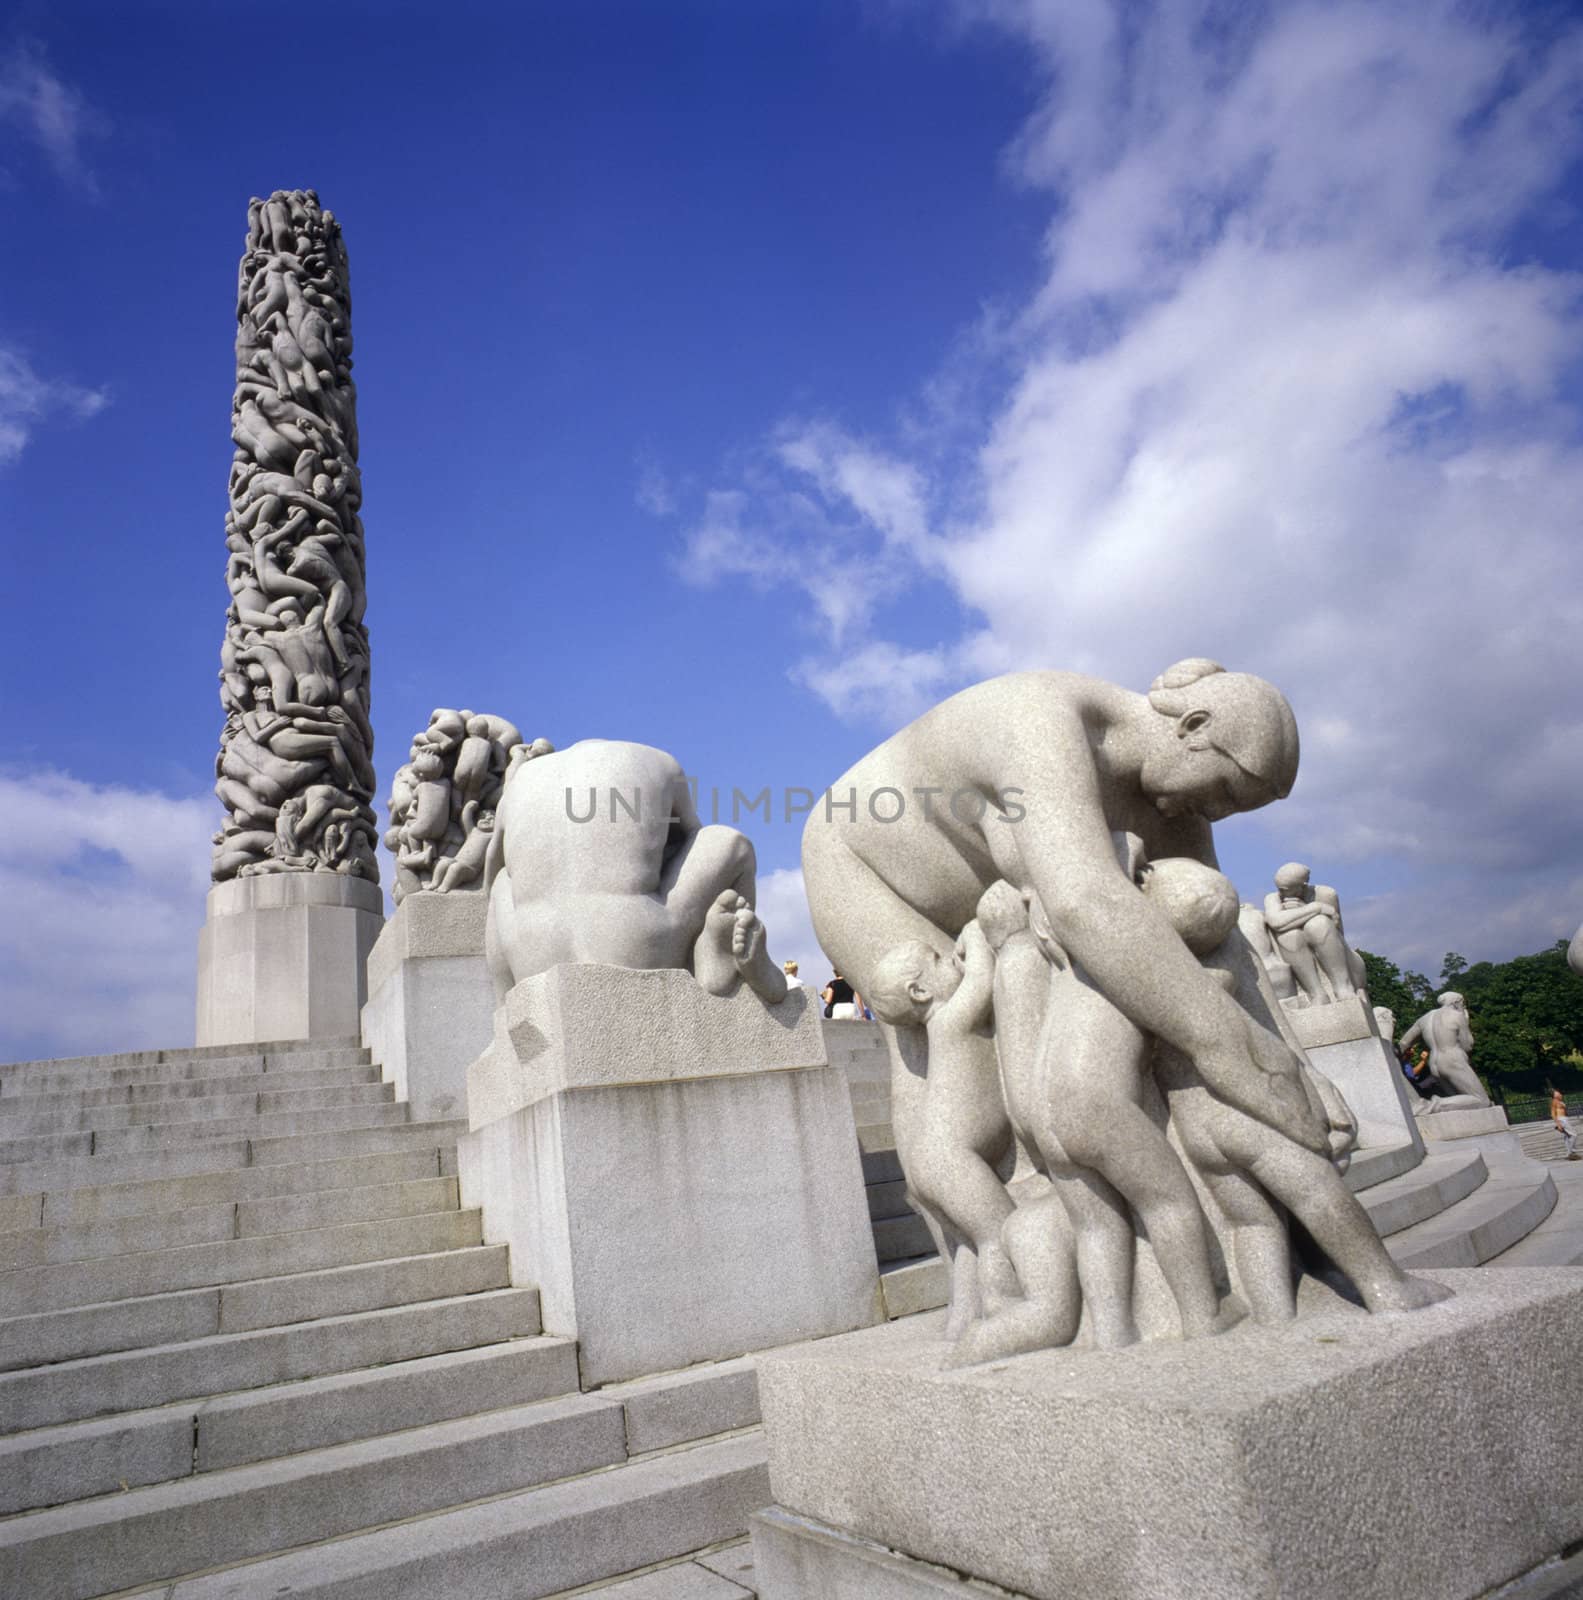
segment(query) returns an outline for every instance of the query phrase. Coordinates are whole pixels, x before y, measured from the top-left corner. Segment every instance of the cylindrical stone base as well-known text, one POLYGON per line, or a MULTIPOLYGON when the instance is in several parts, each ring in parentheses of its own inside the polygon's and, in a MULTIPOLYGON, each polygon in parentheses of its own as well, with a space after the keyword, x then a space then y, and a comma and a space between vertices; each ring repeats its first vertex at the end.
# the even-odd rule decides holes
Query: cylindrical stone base
POLYGON ((366 961, 383 923, 383 896, 377 884, 331 872, 294 872, 239 878, 215 885, 207 897, 207 920, 199 935, 196 1028, 197 1045, 350 1037, 359 1034, 359 1013, 366 997, 366 961))

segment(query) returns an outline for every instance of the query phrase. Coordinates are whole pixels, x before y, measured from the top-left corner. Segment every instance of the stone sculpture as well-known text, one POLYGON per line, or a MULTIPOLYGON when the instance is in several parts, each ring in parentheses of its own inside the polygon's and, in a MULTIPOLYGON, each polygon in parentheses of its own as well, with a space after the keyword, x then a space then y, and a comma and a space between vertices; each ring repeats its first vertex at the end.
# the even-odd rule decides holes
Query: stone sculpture
POLYGON ((1388 1044, 1394 1044, 1396 1021, 1394 1013, 1390 1008, 1382 1005, 1374 1005, 1372 1011, 1381 1039, 1388 1044))
POLYGON ((395 899, 398 904, 413 891, 482 890, 485 859, 507 773, 513 762, 549 753, 554 748, 544 739, 527 746, 515 724, 494 715, 439 708, 432 713, 428 726, 413 739, 408 760, 395 773, 388 803, 389 823, 384 842, 396 857, 395 899))
POLYGON ((1274 891, 1265 897, 1263 916, 1271 941, 1296 981, 1298 1005, 1322 1005, 1360 992, 1366 986, 1361 960, 1345 942, 1339 900, 1334 888, 1311 884, 1309 867, 1292 861, 1276 870, 1274 891))
POLYGON ((1282 957, 1274 942, 1261 907, 1244 903, 1239 908, 1238 924, 1244 936, 1262 961, 1272 988, 1277 998, 1283 1002, 1297 1002, 1299 993, 1293 969, 1282 957))
POLYGON ((1402 1037, 1400 1044, 1404 1051, 1422 1039, 1429 1049, 1429 1074, 1434 1086, 1444 1091, 1419 1102, 1414 1110, 1421 1115, 1450 1110, 1483 1108, 1492 1104, 1469 1060, 1473 1041, 1463 995, 1449 990, 1437 996, 1437 1008, 1418 1018, 1402 1037))
POLYGON ((564 963, 597 963, 637 969, 684 969, 710 994, 728 996, 745 984, 766 1003, 778 1003, 787 993, 785 974, 768 956, 764 928, 756 914, 756 856, 751 842, 734 828, 700 823, 685 774, 672 756, 646 745, 589 740, 511 762, 490 835, 483 877, 489 900, 485 950, 499 1001, 520 981, 564 963))
POLYGON ((1076 1302, 1095 1342, 1116 1346, 1137 1337, 1131 1297, 1136 1239, 1147 1236, 1185 1336, 1212 1334, 1236 1320, 1244 1306, 1223 1300, 1198 1184, 1222 1201, 1245 1305, 1268 1320, 1293 1314, 1285 1216, 1294 1209, 1376 1310, 1429 1304, 1445 1291, 1399 1272, 1331 1162, 1352 1137, 1353 1122, 1335 1090, 1307 1068, 1258 954, 1240 932, 1236 894, 1215 868, 1211 823, 1285 796, 1297 773, 1298 733, 1286 700, 1266 682, 1197 658, 1169 668, 1144 696, 1073 673, 1029 672, 991 680, 952 696, 857 763, 831 792, 914 796, 918 806, 814 810, 803 835, 803 871, 816 933, 827 954, 873 1004, 892 1056, 892 1122, 907 1183, 952 1263, 954 1359, 979 1360, 1072 1338, 1076 1302), (1013 1128, 1043 1179, 1024 1218, 1000 1181, 1013 1128), (1167 1115, 1187 1151, 1191 1173, 1165 1135, 1167 1115))
POLYGON ((1583 926, 1580 926, 1570 942, 1567 954, 1569 964, 1574 972, 1583 975, 1583 926))
POLYGON ((250 204, 248 241, 239 271, 230 509, 226 520, 227 579, 231 600, 221 657, 220 694, 226 717, 216 764, 216 791, 229 815, 214 839, 214 881, 284 871, 332 871, 377 882, 367 633, 362 622, 365 594, 347 261, 339 226, 312 190, 280 191, 250 204))

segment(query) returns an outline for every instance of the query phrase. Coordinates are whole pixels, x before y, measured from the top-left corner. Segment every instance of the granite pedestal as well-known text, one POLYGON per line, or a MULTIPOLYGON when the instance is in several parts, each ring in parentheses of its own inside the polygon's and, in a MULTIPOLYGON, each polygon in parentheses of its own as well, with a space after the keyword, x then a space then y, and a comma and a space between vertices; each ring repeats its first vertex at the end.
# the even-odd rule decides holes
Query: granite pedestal
POLYGON ((396 1085, 396 1098, 410 1102, 414 1120, 442 1120, 466 1115, 466 1070, 490 1042, 495 995, 483 953, 487 900, 480 892, 436 893, 421 891, 406 895, 382 930, 367 960, 367 1001, 361 1013, 362 1038, 386 1079, 396 1085))
POLYGON ((1421 1135, 1428 1142, 1445 1142, 1503 1132, 1511 1126, 1504 1107, 1490 1105, 1426 1112, 1417 1119, 1421 1135))
POLYGON ((1363 995, 1353 995, 1322 1005, 1286 1009, 1285 1015, 1315 1069, 1325 1074, 1341 1092, 1358 1123, 1358 1149, 1369 1149, 1408 1143, 1423 1148, 1413 1113, 1414 1092, 1406 1083, 1389 1043, 1381 1038, 1372 1010, 1363 995))
POLYGON ((512 1279, 539 1288, 544 1332, 577 1337, 585 1387, 866 1326, 883 1316, 858 1147, 846 1079, 827 1065, 817 1008, 805 989, 770 1007, 745 989, 727 1000, 710 995, 686 972, 568 964, 519 982, 495 1014, 492 1042, 468 1071, 469 1131, 457 1146, 463 1205, 482 1207, 485 1240, 509 1244, 512 1279))
POLYGON ((356 1036, 365 995, 365 965, 383 922, 383 896, 377 884, 335 872, 303 871, 234 878, 212 886, 207 898, 207 918, 199 936, 195 1043, 201 1045, 356 1036))
POLYGON ((1571 1409, 1542 1375, 1569 1371, 1583 1356, 1583 1269, 1435 1272, 1455 1297, 1420 1312, 1372 1317, 1310 1279, 1297 1323, 1275 1331, 1244 1324, 1225 1336, 1189 1343, 1158 1341, 1119 1351, 1052 1350, 971 1370, 943 1371, 942 1312, 757 1361, 775 1511, 754 1529, 760 1600, 920 1600, 950 1593, 940 1567, 1039 1600, 1469 1600, 1544 1563, 1583 1537, 1583 1461, 1571 1409))

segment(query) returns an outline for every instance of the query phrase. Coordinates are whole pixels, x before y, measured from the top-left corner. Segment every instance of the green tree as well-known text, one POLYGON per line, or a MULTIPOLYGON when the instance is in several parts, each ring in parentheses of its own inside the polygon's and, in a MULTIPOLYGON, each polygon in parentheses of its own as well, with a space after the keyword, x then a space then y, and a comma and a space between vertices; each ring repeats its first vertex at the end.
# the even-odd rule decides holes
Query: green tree
POLYGON ((1402 970, 1385 957, 1361 949, 1356 952, 1364 965, 1369 999, 1372 1005, 1389 1007, 1395 1015, 1398 1035, 1409 1027, 1411 1023, 1434 1003, 1434 990, 1428 979, 1420 973, 1402 970))
POLYGON ((1458 980, 1468 969, 1468 961, 1457 952, 1448 952, 1443 959, 1439 982, 1442 990, 1454 988, 1458 980))

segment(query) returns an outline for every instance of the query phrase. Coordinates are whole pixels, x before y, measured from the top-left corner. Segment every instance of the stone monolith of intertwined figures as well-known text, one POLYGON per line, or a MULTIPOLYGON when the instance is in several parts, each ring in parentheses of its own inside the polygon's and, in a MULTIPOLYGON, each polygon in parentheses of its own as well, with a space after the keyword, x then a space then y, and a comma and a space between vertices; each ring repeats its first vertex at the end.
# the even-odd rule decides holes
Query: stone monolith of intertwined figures
POLYGON ((347 259, 339 225, 312 190, 290 190, 251 201, 239 275, 226 574, 230 597, 219 673, 224 720, 216 766, 216 791, 227 813, 214 841, 209 919, 200 953, 199 1042, 354 1033, 365 958, 379 919, 367 632, 364 626, 364 554, 347 259))

